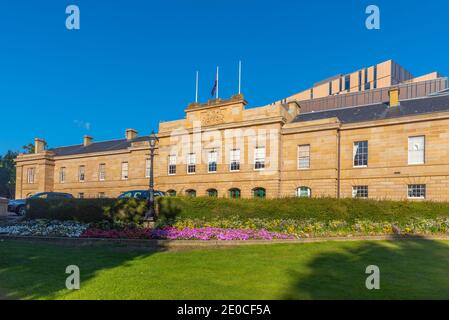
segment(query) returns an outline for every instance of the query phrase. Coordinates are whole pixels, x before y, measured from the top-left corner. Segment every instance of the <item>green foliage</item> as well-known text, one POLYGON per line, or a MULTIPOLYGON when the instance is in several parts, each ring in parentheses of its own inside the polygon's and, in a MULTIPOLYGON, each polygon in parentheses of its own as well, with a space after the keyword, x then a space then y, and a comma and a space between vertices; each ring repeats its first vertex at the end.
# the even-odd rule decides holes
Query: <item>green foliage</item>
POLYGON ((16 171, 14 160, 18 153, 12 151, 8 151, 4 156, 0 156, 0 197, 14 198, 15 189, 15 185, 16 171))
POLYGON ((449 217, 449 203, 400 201, 381 201, 354 199, 343 199, 321 198, 312 199, 304 198, 258 199, 236 199, 200 197, 196 198, 184 197, 171 197, 169 198, 159 198, 159 204, 161 217, 173 218, 174 215, 183 218, 196 218, 210 220, 217 218, 227 218, 237 215, 247 218, 290 219, 314 219, 320 221, 342 220, 349 222, 366 219, 373 221, 407 221, 411 218, 426 218, 449 217))
POLYGON ((127 223, 137 223, 143 218, 146 211, 146 205, 145 201, 141 201, 134 199, 27 199, 27 219, 44 219, 65 221, 69 220, 88 223, 104 221, 118 223, 122 222, 127 223))

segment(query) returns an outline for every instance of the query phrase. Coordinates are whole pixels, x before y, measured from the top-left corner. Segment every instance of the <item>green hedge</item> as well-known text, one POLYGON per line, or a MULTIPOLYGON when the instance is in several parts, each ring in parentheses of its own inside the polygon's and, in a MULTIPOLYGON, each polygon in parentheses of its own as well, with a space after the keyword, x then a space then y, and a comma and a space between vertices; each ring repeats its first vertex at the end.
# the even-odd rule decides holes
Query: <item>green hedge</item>
MULTIPOLYGON (((381 201, 350 199, 341 199, 321 198, 317 199, 289 198, 267 200, 259 199, 235 199, 200 197, 195 198, 187 197, 160 197, 158 201, 157 209, 159 217, 171 220, 176 217, 208 219, 236 216, 251 218, 267 218, 314 219, 322 221, 336 220, 353 221, 360 219, 368 219, 372 221, 403 221, 414 217, 419 218, 449 217, 449 203, 425 202, 407 202, 381 201)), ((29 199, 27 203, 27 219, 39 219, 72 220, 83 222, 97 222, 101 221, 118 222, 139 222, 144 216, 147 209, 146 202, 133 199, 120 200, 114 199, 29 199)))
POLYGON ((250 218, 281 218, 304 219, 311 218, 324 221, 337 220, 353 221, 357 219, 368 219, 376 221, 398 221, 415 217, 420 218, 449 217, 449 203, 400 201, 380 201, 356 199, 340 199, 324 198, 310 199, 304 198, 260 199, 236 199, 200 197, 195 198, 185 197, 165 197, 159 199, 160 215, 170 218, 174 216, 193 218, 211 219, 217 217, 228 217, 237 215, 250 218))
POLYGON ((71 220, 88 223, 93 222, 105 221, 114 222, 139 222, 144 216, 147 209, 145 201, 141 201, 134 199, 44 199, 29 199, 27 202, 27 219, 45 219, 66 221, 71 220))

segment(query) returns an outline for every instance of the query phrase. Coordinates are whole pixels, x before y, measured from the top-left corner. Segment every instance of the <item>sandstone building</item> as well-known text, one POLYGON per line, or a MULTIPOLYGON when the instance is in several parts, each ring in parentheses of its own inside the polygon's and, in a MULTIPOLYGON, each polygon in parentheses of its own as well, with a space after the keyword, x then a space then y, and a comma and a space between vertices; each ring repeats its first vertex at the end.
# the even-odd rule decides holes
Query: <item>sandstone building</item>
MULTIPOLYGON (((224 100, 215 98, 203 104, 192 103, 187 107, 185 119, 159 123, 159 148, 155 163, 155 175, 156 189, 177 195, 232 197, 265 197, 304 196, 355 197, 381 199, 449 200, 449 139, 449 99, 448 80, 436 72, 416 78, 391 60, 346 76, 337 76, 314 85, 313 96, 301 93, 263 107, 249 108, 242 94, 224 100)), ((36 153, 17 157, 17 199, 41 191, 69 192, 78 197, 114 197, 127 190, 147 188, 149 171, 148 150, 149 136, 138 137, 136 130, 128 129, 124 139, 93 143, 92 137, 85 136, 83 144, 46 150, 44 141, 36 138, 36 153)))

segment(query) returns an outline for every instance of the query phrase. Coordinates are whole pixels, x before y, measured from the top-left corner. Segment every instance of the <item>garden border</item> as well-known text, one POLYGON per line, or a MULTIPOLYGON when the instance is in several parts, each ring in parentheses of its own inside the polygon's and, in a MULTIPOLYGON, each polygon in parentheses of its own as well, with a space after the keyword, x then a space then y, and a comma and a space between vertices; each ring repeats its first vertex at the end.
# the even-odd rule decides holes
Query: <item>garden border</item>
POLYGON ((19 240, 68 244, 74 244, 83 246, 97 244, 105 244, 126 245, 130 247, 159 248, 181 248, 186 247, 191 248, 224 247, 252 245, 294 244, 300 244, 332 241, 336 242, 351 241, 390 241, 419 240, 429 241, 436 240, 449 240, 449 235, 395 235, 363 236, 339 237, 306 238, 290 240, 231 240, 227 241, 219 240, 169 240, 147 239, 121 239, 99 238, 79 238, 57 237, 25 236, 0 235, 0 241, 9 240, 19 240))

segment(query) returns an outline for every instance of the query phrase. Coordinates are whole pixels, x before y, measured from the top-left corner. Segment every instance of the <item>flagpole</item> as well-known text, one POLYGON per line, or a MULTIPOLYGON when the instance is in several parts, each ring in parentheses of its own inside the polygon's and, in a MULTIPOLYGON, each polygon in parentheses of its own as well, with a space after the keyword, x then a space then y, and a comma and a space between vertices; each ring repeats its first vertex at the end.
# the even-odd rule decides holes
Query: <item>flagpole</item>
POLYGON ((239 62, 239 73, 238 88, 238 93, 240 96, 241 92, 241 68, 242 64, 241 63, 241 59, 239 62))
POLYGON ((218 99, 219 95, 219 67, 217 66, 216 80, 217 84, 216 89, 216 99, 218 99))
POLYGON ((196 71, 196 85, 195 98, 195 102, 198 103, 198 85, 199 73, 200 72, 196 71))

